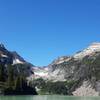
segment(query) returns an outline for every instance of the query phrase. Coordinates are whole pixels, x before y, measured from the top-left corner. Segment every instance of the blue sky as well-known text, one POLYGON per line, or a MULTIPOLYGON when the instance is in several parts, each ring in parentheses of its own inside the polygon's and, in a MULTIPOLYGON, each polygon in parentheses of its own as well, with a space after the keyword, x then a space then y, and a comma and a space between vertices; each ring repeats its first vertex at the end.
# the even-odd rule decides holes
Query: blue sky
POLYGON ((0 3, 0 41, 5 44, 8 49, 14 51, 12 50, 16 51, 27 60, 35 65, 37 65, 41 66, 50 64, 52 60, 53 60, 57 57, 65 55, 71 55, 80 50, 88 46, 90 43, 95 42, 99 42, 100 40, 100 0, 1 0, 0 3))

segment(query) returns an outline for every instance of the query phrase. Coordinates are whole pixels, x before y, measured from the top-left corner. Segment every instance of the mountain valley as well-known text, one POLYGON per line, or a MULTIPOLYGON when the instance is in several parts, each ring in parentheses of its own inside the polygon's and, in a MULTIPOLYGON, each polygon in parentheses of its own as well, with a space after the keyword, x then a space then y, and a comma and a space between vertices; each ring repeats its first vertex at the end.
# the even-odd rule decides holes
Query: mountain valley
MULTIPOLYGON (((72 56, 63 56, 56 59, 50 64, 48 66, 40 67, 34 65, 29 62, 25 61, 17 52, 8 51, 4 46, 3 44, 0 44, 0 64, 4 66, 5 80, 6 80, 9 73, 7 66, 10 65, 12 65, 14 69, 14 77, 15 77, 22 73, 24 74, 26 79, 27 79, 27 84, 29 84, 31 86, 36 88, 36 91, 42 92, 44 94, 62 94, 80 96, 96 96, 100 94, 100 43, 98 42, 94 43, 93 43, 83 50, 78 52, 72 56), (61 93, 58 91, 62 91, 61 93), (44 86, 45 84, 45 88, 44 86), (50 90, 51 88, 51 92, 50 90)), ((1 73, 1 69, 0 71, 1 73)))

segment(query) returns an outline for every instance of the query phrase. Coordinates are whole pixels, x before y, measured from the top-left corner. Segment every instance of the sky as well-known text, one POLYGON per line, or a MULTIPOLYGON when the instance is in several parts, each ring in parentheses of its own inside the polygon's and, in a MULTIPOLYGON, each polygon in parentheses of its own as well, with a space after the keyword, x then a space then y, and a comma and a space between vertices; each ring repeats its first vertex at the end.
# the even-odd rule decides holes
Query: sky
POLYGON ((100 42, 100 0, 0 0, 0 42, 1 42, 5 45, 7 49, 12 51, 16 51, 26 60, 37 66, 44 66, 49 64, 55 59, 60 56, 73 55, 74 53, 83 49, 93 42, 100 42))

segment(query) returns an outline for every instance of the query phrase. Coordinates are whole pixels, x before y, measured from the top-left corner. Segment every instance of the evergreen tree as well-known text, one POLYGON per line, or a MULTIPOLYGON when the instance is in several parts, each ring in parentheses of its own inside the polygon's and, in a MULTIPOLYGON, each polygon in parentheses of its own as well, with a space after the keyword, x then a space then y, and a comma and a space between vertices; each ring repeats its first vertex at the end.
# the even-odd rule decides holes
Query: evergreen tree
POLYGON ((18 76, 15 81, 15 90, 20 90, 21 88, 20 76, 18 76))
POLYGON ((8 87, 12 87, 14 84, 14 73, 13 66, 12 65, 8 65, 8 87))
POLYGON ((27 87, 27 83, 25 78, 21 75, 20 75, 16 78, 15 83, 15 90, 19 90, 22 91, 26 88, 24 87, 27 87))
POLYGON ((1 63, 0 65, 0 81, 4 82, 5 80, 4 67, 1 63))

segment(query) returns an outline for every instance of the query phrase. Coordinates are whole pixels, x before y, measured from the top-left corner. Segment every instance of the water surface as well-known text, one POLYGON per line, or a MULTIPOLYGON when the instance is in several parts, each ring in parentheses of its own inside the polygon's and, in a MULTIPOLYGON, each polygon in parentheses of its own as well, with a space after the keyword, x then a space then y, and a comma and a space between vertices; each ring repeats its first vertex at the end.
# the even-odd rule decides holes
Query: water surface
POLYGON ((40 95, 36 96, 0 96, 0 100, 100 100, 100 97, 80 97, 68 96, 54 95, 40 95))

